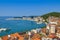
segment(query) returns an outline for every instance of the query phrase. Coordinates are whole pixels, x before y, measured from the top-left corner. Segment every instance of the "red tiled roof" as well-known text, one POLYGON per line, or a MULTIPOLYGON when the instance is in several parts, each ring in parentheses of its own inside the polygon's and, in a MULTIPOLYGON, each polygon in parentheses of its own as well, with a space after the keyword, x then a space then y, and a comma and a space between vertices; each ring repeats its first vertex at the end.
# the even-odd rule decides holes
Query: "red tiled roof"
POLYGON ((48 37, 52 38, 56 38, 56 35, 52 33, 48 35, 50 36, 48 37))

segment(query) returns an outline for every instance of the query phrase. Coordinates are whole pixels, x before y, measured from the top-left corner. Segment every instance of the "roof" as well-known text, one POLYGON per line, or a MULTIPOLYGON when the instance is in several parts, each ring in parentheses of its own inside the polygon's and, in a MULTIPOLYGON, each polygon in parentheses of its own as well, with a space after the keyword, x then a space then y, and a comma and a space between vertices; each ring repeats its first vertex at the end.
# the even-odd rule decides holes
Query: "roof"
POLYGON ((51 38, 56 38, 57 37, 56 34, 52 33, 51 34, 50 33, 48 37, 51 38))

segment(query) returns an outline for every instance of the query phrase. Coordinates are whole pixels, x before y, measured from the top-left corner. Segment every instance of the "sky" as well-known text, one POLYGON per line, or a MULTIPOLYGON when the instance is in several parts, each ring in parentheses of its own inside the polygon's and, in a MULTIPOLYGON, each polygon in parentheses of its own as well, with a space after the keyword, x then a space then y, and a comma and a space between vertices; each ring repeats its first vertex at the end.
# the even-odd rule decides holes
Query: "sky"
POLYGON ((60 12, 60 0, 0 0, 0 16, 39 16, 40 14, 40 16, 50 12, 60 12))

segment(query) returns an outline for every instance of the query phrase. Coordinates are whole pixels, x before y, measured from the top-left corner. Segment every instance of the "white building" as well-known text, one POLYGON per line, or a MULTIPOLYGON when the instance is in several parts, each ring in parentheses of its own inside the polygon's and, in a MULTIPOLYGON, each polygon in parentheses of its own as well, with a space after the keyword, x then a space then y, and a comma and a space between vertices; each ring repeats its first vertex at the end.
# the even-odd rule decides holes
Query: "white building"
POLYGON ((56 36, 60 38, 60 33, 56 33, 56 36))
POLYGON ((55 33, 55 25, 51 25, 50 28, 50 33, 55 33))
POLYGON ((60 38, 60 27, 58 27, 57 30, 56 36, 60 38))
POLYGON ((38 23, 36 24, 39 24, 43 22, 44 21, 42 17, 35 17, 32 19, 36 22, 38 23))
POLYGON ((49 30, 49 33, 55 33, 56 31, 57 19, 58 18, 53 17, 49 17, 48 19, 48 23, 49 22, 47 26, 47 30, 49 30))
POLYGON ((0 39, 1 40, 2 40, 1 36, 0 39))
POLYGON ((49 35, 51 33, 55 33, 56 31, 56 25, 54 24, 48 24, 46 28, 48 30, 46 31, 49 35))
POLYGON ((27 20, 27 18, 25 17, 21 18, 24 20, 27 20))
POLYGON ((42 37, 42 40, 54 40, 52 38, 42 37))
POLYGON ((33 29, 34 30, 30 30, 32 31, 30 32, 37 33, 37 30, 33 29))

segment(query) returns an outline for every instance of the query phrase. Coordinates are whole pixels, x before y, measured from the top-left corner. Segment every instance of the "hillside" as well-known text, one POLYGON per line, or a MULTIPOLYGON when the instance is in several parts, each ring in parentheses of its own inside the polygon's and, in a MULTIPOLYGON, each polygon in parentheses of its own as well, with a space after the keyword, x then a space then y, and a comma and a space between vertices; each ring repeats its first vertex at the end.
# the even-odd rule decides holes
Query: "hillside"
POLYGON ((45 19, 47 19, 49 16, 60 17, 60 12, 53 12, 40 16, 43 17, 45 19))

